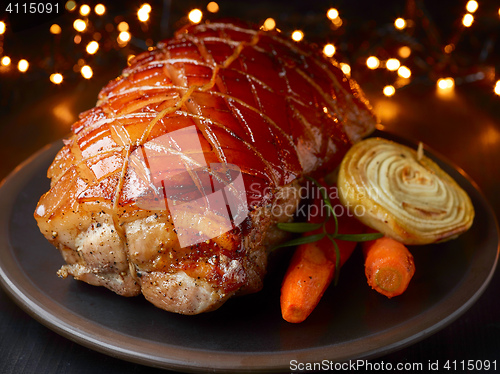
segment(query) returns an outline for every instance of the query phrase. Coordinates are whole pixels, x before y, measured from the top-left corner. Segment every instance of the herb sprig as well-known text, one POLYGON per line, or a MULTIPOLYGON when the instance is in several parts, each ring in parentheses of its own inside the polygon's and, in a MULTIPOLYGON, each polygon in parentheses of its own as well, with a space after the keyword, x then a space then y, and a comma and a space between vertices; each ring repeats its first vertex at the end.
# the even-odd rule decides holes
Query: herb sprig
POLYGON ((326 237, 331 241, 334 247, 336 260, 335 267, 335 286, 338 282, 340 271, 340 251, 336 240, 359 242, 374 240, 383 237, 382 233, 345 234, 338 234, 338 220, 331 202, 324 187, 314 178, 307 176, 305 177, 317 186, 321 194, 322 199, 328 209, 325 220, 321 223, 298 222, 286 223, 278 223, 277 226, 281 230, 292 233, 305 233, 322 229, 321 233, 299 237, 278 245, 274 249, 285 247, 298 246, 298 245, 312 243, 321 240, 326 237), (333 217, 335 224, 335 228, 333 233, 327 232, 326 224, 333 217))

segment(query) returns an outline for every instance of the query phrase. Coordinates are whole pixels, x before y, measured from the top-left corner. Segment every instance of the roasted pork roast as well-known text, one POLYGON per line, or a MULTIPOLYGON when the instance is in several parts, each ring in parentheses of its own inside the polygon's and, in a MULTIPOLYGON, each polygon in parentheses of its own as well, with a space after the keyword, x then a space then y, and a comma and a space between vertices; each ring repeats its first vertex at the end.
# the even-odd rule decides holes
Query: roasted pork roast
POLYGON ((41 232, 61 253, 66 263, 57 274, 108 288, 120 295, 133 296, 141 293, 157 307, 183 314, 195 314, 216 309, 233 295, 256 292, 262 288, 269 249, 285 238, 275 223, 291 221, 301 198, 299 191, 306 175, 319 175, 337 167, 349 147, 374 129, 376 121, 358 85, 343 74, 337 62, 323 56, 320 49, 304 43, 296 43, 275 31, 265 31, 238 21, 219 21, 185 27, 153 49, 136 56, 122 74, 101 90, 96 107, 82 113, 48 171, 52 187, 40 200, 34 214, 41 232))

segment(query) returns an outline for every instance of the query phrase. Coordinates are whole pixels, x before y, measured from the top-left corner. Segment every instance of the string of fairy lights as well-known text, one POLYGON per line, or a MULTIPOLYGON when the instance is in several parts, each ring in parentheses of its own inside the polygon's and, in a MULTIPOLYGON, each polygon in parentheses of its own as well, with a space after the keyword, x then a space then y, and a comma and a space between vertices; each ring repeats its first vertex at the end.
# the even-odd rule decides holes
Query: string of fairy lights
MULTIPOLYGON (((101 46, 104 44, 103 33, 92 27, 93 18, 106 17, 107 9, 104 4, 98 4, 92 7, 86 3, 77 4, 75 0, 70 0, 65 3, 65 11, 73 15, 72 32, 74 33, 73 42, 76 48, 83 49, 88 57, 94 56, 106 49, 101 46), (90 37, 85 33, 91 33, 90 37)), ((381 87, 382 94, 389 97, 395 95, 398 90, 406 86, 412 82, 414 75, 411 56, 415 53, 411 46, 401 42, 397 49, 397 56, 382 56, 375 53, 364 56, 362 63, 368 71, 385 71, 393 74, 393 82, 381 87)), ((442 94, 453 91, 456 84, 460 84, 480 80, 488 80, 494 94, 500 96, 500 80, 495 72, 493 66, 493 74, 475 73, 472 79, 454 75, 436 77, 435 74, 427 74, 432 78, 438 92, 442 94)), ((10 56, 4 48, 4 42, 9 32, 9 25, 5 22, 0 20, 0 76, 16 69, 21 73, 29 74, 31 64, 27 58, 17 58, 10 56)), ((94 74, 94 69, 88 58, 79 58, 73 65, 72 69, 68 71, 50 71, 46 72, 50 81, 55 85, 63 84, 67 75, 78 73, 85 79, 91 79, 94 74)), ((120 49, 129 46, 133 37, 129 22, 114 17, 114 23, 106 23, 104 32, 109 36, 113 30, 116 39, 112 40, 114 48, 120 49)), ((186 16, 186 21, 195 24, 202 22, 209 15, 217 14, 221 8, 217 2, 211 1, 206 4, 204 8, 191 9, 186 16)), ((464 12, 461 19, 460 34, 473 27, 476 21, 475 15, 481 5, 475 0, 470 0, 465 3, 464 12)), ((301 42, 306 36, 303 30, 295 29, 286 31, 278 28, 277 21, 273 18, 266 18, 260 27, 264 30, 277 30, 289 36, 294 42, 301 42)), ((342 29, 344 22, 338 9, 332 7, 326 11, 324 20, 332 31, 342 29)), ((147 30, 147 23, 151 21, 150 16, 155 11, 149 3, 143 3, 138 5, 135 22, 146 26, 143 30, 147 30)), ((393 32, 403 33, 414 26, 415 21, 409 18, 399 17, 392 22, 393 32)), ((321 48, 325 56, 343 60, 338 52, 338 48, 334 43, 328 42, 321 48)), ((451 56, 457 48, 458 34, 450 42, 441 47, 444 55, 451 56)), ((55 37, 65 32, 60 24, 54 22, 49 29, 50 33, 55 37)), ((347 62, 339 61, 342 71, 349 76, 351 72, 351 65, 347 62)), ((148 38, 144 42, 146 48, 153 48, 153 40, 148 38)), ((127 53, 128 62, 134 57, 134 53, 127 53)), ((498 22, 500 22, 500 8, 498 8, 498 22)), ((359 65, 359 60, 350 63, 355 63, 359 65)), ((110 48, 109 41, 106 48, 110 48)))

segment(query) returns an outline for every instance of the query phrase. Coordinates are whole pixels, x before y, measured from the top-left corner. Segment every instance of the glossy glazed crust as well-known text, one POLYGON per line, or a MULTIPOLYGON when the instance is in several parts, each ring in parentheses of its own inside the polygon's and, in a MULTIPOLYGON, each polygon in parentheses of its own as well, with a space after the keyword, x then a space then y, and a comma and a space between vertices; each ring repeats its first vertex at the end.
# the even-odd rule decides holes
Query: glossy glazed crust
MULTIPOLYGON (((269 208, 280 202, 296 206, 298 197, 286 195, 287 186, 299 187, 302 176, 336 168, 351 144, 374 130, 375 118, 356 84, 344 76, 337 63, 322 57, 320 52, 309 46, 288 41, 275 32, 265 32, 239 22, 216 22, 188 27, 177 32, 174 38, 160 42, 156 48, 135 57, 121 75, 101 90, 96 107, 82 114, 72 128, 73 136, 67 140, 48 171, 52 189, 40 199, 35 216, 44 235, 60 248, 68 264, 80 264, 98 278, 92 283, 104 285, 121 294, 137 294, 143 288, 140 274, 187 272, 189 276, 204 280, 226 296, 242 289, 252 292, 260 288, 265 269, 265 255, 253 255, 265 251, 270 244, 266 238, 276 222, 292 218, 270 213, 269 208), (195 129, 199 146, 188 149, 192 165, 202 160, 208 164, 231 164, 239 167, 245 186, 245 195, 250 213, 245 221, 223 236, 189 248, 180 248, 168 209, 148 209, 144 196, 151 196, 151 188, 132 166, 134 160, 140 160, 141 151, 165 134, 190 128, 195 129), (117 268, 108 258, 104 267, 81 256, 86 237, 100 226, 110 228, 103 234, 124 252, 117 268), (153 216, 160 217, 160 227, 170 233, 164 242, 154 242, 161 250, 143 257, 144 248, 131 249, 128 235, 153 216), (114 286, 101 278, 118 272, 123 278, 114 286), (259 236, 259 240, 248 244, 249 235, 259 236), (136 284, 124 291, 119 284, 136 284), (227 264, 232 264, 232 277, 228 277, 227 264)), ((187 198, 199 193, 200 186, 189 179, 187 164, 175 165, 163 156, 154 159, 160 164, 174 165, 160 170, 157 177, 171 182, 162 188, 175 190, 180 183, 187 198), (167 178, 173 175, 184 175, 183 179, 167 178)), ((67 268, 65 272, 83 274, 80 270, 67 268)), ((146 229, 142 244, 149 246, 146 229)))

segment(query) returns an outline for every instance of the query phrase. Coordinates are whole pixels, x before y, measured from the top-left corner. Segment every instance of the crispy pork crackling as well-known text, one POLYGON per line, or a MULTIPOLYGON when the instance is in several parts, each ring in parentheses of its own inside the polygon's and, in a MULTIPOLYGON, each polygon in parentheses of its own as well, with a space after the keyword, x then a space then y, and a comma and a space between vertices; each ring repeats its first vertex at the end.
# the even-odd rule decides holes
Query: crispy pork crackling
POLYGON ((133 296, 141 293, 157 307, 183 314, 195 314, 216 309, 233 295, 256 292, 262 288, 269 248, 285 238, 275 223, 290 221, 300 199, 299 189, 305 175, 315 175, 336 168, 350 146, 373 131, 376 121, 357 84, 343 74, 336 61, 323 57, 320 50, 305 44, 297 44, 275 32, 266 32, 237 21, 195 25, 179 30, 173 38, 160 42, 156 49, 136 56, 122 74, 102 89, 95 107, 82 114, 47 172, 52 187, 40 200, 34 214, 41 232, 61 253, 66 263, 58 274, 108 288, 120 295, 133 296))

